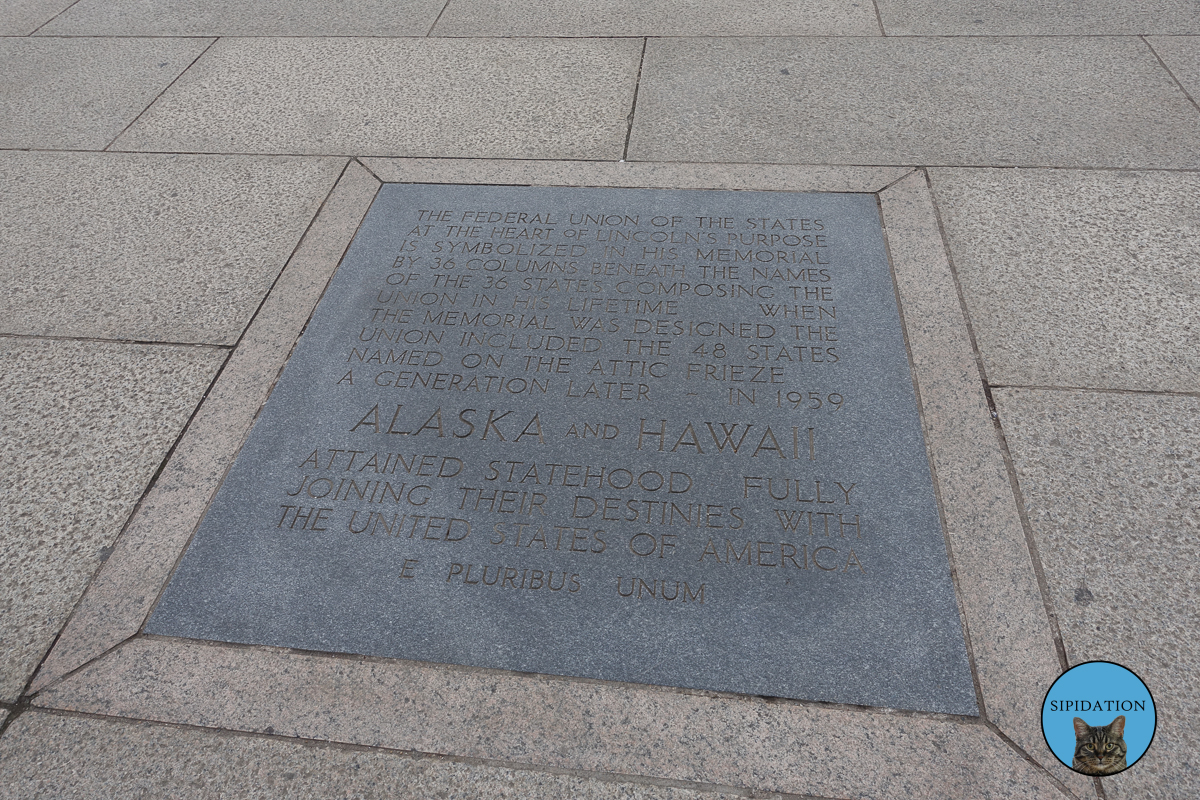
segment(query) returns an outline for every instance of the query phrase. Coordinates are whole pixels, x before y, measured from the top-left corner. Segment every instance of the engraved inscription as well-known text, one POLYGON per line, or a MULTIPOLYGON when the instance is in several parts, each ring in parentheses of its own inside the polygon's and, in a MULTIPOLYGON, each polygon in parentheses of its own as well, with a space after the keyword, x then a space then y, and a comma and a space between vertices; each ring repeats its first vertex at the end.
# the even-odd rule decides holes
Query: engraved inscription
MULTIPOLYGON (((153 631, 573 675, 885 705, 895 680, 848 661, 847 628, 881 652, 895 652, 910 614, 940 614, 935 632, 917 635, 927 669, 961 682, 965 660, 891 281, 874 203, 866 196, 388 186, 376 202, 150 624, 153 631), (841 689, 823 680, 835 663, 847 665, 841 689), (189 598, 220 610, 200 614, 189 598)), ((929 708, 965 709, 958 700, 929 708)))

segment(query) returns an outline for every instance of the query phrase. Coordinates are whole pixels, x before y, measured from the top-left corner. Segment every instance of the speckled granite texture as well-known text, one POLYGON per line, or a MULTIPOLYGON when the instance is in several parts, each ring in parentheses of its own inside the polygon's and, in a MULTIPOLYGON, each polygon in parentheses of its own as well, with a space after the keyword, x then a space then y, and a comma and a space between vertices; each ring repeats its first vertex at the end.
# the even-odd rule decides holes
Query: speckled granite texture
POLYGON ((6 512, 0 531, 0 550, 5 568, 0 575, 0 639, 4 644, 0 664, 0 698, 15 701, 100 564, 107 558, 122 527, 227 356, 227 351, 208 347, 125 345, 110 343, 0 337, 0 394, 6 402, 0 429, 0 500, 6 512))
POLYGON ((519 797, 1099 798, 1189 800, 1200 795, 1195 728, 1196 531, 1197 270, 1200 258, 1200 14, 1185 0, 933 3, 926 0, 731 3, 414 0, 187 2, 180 0, 11 0, 0 5, 0 432, 0 547, 0 791, 8 796, 122 797, 392 796, 519 797), (381 186, 387 183, 869 193, 878 203, 979 717, 920 713, 147 635, 144 625, 381 186), (1055 761, 1041 739, 1039 703, 1060 671, 1085 658, 1117 658, 1143 674, 1159 701, 1160 733, 1143 761, 1118 777, 1087 779, 1055 761))
POLYGON ((616 776, 603 780, 561 773, 524 770, 360 748, 332 747, 309 742, 295 743, 285 739, 238 736, 201 729, 29 712, 16 721, 0 742, 0 798, 56 797, 65 799, 107 797, 156 799, 166 797, 217 797, 229 799, 276 797, 324 799, 342 797, 369 800, 401 797, 460 798, 484 796, 506 800, 550 800, 565 797, 593 800, 727 800, 745 795, 726 791, 698 791, 654 784, 622 781, 616 776))

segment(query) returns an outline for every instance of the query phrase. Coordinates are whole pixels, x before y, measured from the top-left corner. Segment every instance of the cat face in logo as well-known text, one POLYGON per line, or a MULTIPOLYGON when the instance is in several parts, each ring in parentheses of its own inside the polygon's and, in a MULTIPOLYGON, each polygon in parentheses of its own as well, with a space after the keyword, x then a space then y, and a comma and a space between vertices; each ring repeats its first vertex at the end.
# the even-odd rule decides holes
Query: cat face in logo
POLYGON ((1117 717, 1107 726, 1090 727, 1082 718, 1074 717, 1074 727, 1076 735, 1076 745, 1072 768, 1079 772, 1089 775, 1108 775, 1118 773, 1126 768, 1126 745, 1122 736, 1126 718, 1122 715, 1117 717))

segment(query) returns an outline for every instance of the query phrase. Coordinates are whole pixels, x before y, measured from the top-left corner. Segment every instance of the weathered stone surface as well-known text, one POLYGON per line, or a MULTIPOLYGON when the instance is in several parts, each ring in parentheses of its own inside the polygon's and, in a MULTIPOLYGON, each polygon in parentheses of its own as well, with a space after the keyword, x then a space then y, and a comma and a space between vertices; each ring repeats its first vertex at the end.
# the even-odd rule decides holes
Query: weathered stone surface
POLYGON ((258 411, 376 193, 380 184, 360 166, 351 163, 325 202, 212 386, 177 446, 120 536, 109 559, 94 578, 29 687, 36 692, 138 633, 249 430, 258 411))
POLYGON ((6 566, 0 576, 0 653, 0 699, 15 700, 63 625, 98 566, 103 562, 138 500, 226 356, 226 351, 207 347, 152 346, 0 337, 0 397, 4 398, 4 413, 0 421, 0 558, 6 566))
POLYGON ((234 345, 244 330, 346 163, 338 159, 9 152, 0 154, 0 181, 8 190, 0 195, 0 266, 0 333, 234 345))
POLYGON ((1193 766, 1200 739, 1192 722, 1200 712, 1200 695, 1192 678, 1200 668, 1200 648, 1194 635, 1200 568, 1200 550, 1195 533, 1200 524, 1195 498, 1200 491, 1196 454, 1200 453, 1200 401, 1196 397, 1104 392, 1006 389, 995 392, 996 405, 1008 440, 1069 663, 1108 659, 1135 671, 1153 693, 1158 715, 1158 733, 1142 761, 1126 772, 1102 779, 1108 797, 1162 799, 1195 796, 1200 789, 1200 778, 1193 766))
POLYGON ((835 164, 881 164, 1195 168, 1200 165, 1200 115, 1144 42, 1134 37, 930 37, 742 38, 650 39, 645 54, 628 157, 639 160, 835 164))
POLYGON ((824 2, 817 0, 769 0, 751 5, 732 0, 714 0, 701 4, 664 0, 610 0, 604 3, 577 3, 570 0, 541 0, 517 2, 496 2, 492 0, 467 0, 449 4, 431 33, 436 36, 569 36, 573 37, 620 36, 809 35, 880 35, 879 25, 872 5, 851 0, 824 2))
POLYGON ((925 175, 916 172, 881 193, 880 200, 917 383, 928 446, 969 641, 968 646, 987 719, 1010 740, 1050 772, 1080 799, 1097 795, 1091 780, 1062 766, 1045 743, 1039 707, 1027 698, 1042 695, 1062 670, 1008 470, 980 378, 978 362, 938 224, 938 217, 925 175))
POLYGON ((876 192, 914 171, 905 167, 858 167, 737 164, 519 160, 515 159, 443 159, 366 157, 360 160, 382 181, 393 183, 436 183, 553 186, 581 186, 623 188, 713 189, 825 192, 876 192))
POLYGON ((1186 92, 1194 99, 1200 96, 1200 36, 1158 36, 1146 38, 1148 42, 1186 92))
POLYGON ((1048 170, 936 170, 930 176, 989 382, 995 385, 1046 386, 1194 392, 1200 389, 1200 335, 1195 322, 1200 293, 1194 269, 1200 258, 1200 176, 1191 173, 1048 170))
POLYGON ((518 158, 619 159, 623 150, 642 46, 632 39, 484 39, 466 40, 353 38, 226 38, 216 44, 118 139, 121 150, 518 158))
POLYGON ((410 186, 385 186, 149 625, 153 633, 739 692, 972 714, 975 703, 875 200, 872 196, 410 186))
POLYGON ((966 36, 999 35, 1023 36, 1183 34, 1200 32, 1200 21, 1194 3, 1184 0, 1074 0, 1050 4, 1033 0, 1012 0, 1002 3, 973 0, 957 3, 939 3, 926 0, 877 0, 883 28, 889 36, 925 35, 934 36, 966 36))
POLYGON ((6 38, 0 39, 0 72, 4 77, 4 92, 0 96, 0 148, 81 149, 102 150, 211 44, 211 39, 65 38, 6 38))
POLYGON ((1062 800, 1062 789, 1043 771, 981 720, 617 684, 376 659, 336 657, 261 647, 224 647, 184 640, 138 637, 41 692, 32 702, 38 707, 324 741, 490 760, 533 767, 644 776, 822 798, 922 797, 937 800, 1028 798, 1062 800))
POLYGON ((555 773, 538 772, 386 752, 326 746, 148 723, 61 716, 32 711, 20 718, 0 742, 0 799, 42 796, 78 800, 101 797, 144 798, 180 797, 237 800, 269 796, 325 800, 334 796, 370 800, 403 797, 486 797, 536 800, 568 797, 589 800, 733 800, 743 795, 555 773))
POLYGON ((0 7, 0 35, 9 36, 24 36, 33 32, 71 5, 71 0, 11 0, 0 7))
POLYGON ((425 36, 445 4, 445 0, 362 0, 332 3, 309 0, 214 0, 200 4, 183 0, 125 0, 119 3, 100 0, 81 0, 38 32, 45 35, 130 36, 425 36))

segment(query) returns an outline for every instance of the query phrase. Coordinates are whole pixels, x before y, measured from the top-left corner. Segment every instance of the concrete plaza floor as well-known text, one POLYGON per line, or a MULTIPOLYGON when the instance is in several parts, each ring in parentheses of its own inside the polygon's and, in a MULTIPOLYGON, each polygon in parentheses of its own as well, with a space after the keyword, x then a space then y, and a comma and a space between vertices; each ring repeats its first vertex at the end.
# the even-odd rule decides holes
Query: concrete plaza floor
POLYGON ((1200 8, 1193 0, 933 1, 924 0, 492 1, 478 0, 9 0, 0 7, 0 698, 0 797, 455 797, 1190 798, 1200 796, 1200 165, 1200 8), (874 192, 879 195, 901 296, 982 713, 976 718, 759 698, 150 637, 138 630, 378 187, 386 181, 874 192), (1144 678, 1158 703, 1158 736, 1142 763, 1119 776, 1093 781, 1060 767, 1045 746, 1038 722, 1043 692, 1064 668, 1093 659, 1121 662, 1144 678))

